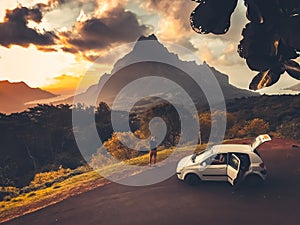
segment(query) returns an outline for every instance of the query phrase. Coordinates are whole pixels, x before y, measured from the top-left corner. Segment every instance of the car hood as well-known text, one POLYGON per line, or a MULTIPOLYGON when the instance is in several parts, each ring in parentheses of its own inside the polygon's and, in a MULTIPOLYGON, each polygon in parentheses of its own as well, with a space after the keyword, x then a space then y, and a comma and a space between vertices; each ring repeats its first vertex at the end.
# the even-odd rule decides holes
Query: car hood
POLYGON ((181 159, 178 164, 177 167, 177 169, 180 169, 188 165, 193 164, 192 160, 191 159, 192 155, 188 155, 190 156, 187 156, 181 159))

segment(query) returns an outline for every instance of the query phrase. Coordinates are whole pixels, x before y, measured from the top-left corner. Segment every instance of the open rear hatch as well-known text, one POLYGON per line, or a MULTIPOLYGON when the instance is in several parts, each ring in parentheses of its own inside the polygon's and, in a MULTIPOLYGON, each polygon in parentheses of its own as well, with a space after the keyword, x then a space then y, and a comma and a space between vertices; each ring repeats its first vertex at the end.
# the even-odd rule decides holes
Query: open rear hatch
POLYGON ((254 151, 261 145, 264 143, 272 140, 270 136, 267 134, 264 134, 260 135, 253 140, 250 145, 251 146, 251 150, 254 151))

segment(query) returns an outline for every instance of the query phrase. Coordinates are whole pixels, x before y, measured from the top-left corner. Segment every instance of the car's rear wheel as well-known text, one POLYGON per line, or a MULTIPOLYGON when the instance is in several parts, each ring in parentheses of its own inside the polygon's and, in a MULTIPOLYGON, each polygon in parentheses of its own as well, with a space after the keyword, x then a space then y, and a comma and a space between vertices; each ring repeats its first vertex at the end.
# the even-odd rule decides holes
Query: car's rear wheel
POLYGON ((252 174, 253 175, 248 175, 245 180, 246 185, 252 187, 259 187, 263 185, 263 180, 260 176, 252 174))
POLYGON ((189 185, 194 186, 199 184, 201 180, 200 179, 196 174, 187 174, 185 177, 184 182, 189 185))

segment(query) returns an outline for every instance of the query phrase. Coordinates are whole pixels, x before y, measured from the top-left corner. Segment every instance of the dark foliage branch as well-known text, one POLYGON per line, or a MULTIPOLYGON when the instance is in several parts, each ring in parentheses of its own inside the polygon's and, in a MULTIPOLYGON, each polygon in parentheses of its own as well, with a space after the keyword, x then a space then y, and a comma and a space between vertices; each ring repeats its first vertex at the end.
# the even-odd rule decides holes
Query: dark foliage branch
MULTIPOLYGON (((252 70, 259 72, 250 84, 249 89, 256 90, 270 86, 276 83, 284 72, 286 72, 295 79, 300 80, 300 65, 292 59, 299 57, 300 47, 300 0, 243 0, 247 9, 247 17, 250 22, 245 27, 242 32, 243 38, 238 46, 238 52, 240 56, 246 60, 248 67, 252 70)), ((237 5, 238 0, 192 0, 200 4, 196 8, 192 13, 190 19, 192 28, 198 33, 203 34, 211 33, 216 35, 225 34, 229 29, 231 16, 237 5)))

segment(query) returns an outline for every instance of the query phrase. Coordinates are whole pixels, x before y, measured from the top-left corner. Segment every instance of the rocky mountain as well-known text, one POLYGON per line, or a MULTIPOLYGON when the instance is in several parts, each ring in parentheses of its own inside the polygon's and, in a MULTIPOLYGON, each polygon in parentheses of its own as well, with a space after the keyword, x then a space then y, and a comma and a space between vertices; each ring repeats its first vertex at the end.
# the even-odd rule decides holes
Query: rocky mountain
POLYGON ((290 87, 283 89, 285 90, 289 90, 293 91, 298 92, 300 91, 300 83, 295 85, 294 85, 290 87))
MULTIPOLYGON (((146 102, 152 104, 160 98, 166 99, 172 99, 176 102, 180 102, 182 98, 181 87, 191 98, 196 105, 207 102, 207 94, 214 96, 211 98, 219 98, 220 94, 218 86, 219 86, 225 99, 231 99, 243 97, 256 96, 259 94, 250 91, 238 88, 230 84, 228 76, 211 67, 205 63, 199 65, 193 61, 183 61, 175 54, 170 52, 164 45, 160 43, 155 35, 151 35, 147 37, 143 36, 139 38, 131 52, 126 55, 115 63, 111 74, 104 74, 100 79, 99 83, 88 88, 86 92, 76 96, 76 102, 84 103, 87 105, 92 105, 96 102, 98 104, 102 101, 107 103, 111 106, 117 95, 119 100, 117 104, 119 109, 126 108, 128 102, 136 101, 138 105, 146 102), (159 98, 154 98, 150 101, 146 98, 140 99, 148 93, 159 98), (125 90, 126 85, 130 86, 125 90)), ((73 103, 73 97, 63 101, 69 103, 73 103)))
POLYGON ((0 81, 0 112, 3 113, 9 114, 9 113, 21 111, 26 109, 27 107, 25 103, 38 100, 47 99, 51 98, 56 97, 56 95, 38 88, 33 88, 29 87, 26 83, 22 82, 10 82, 6 80, 4 81, 0 81))

